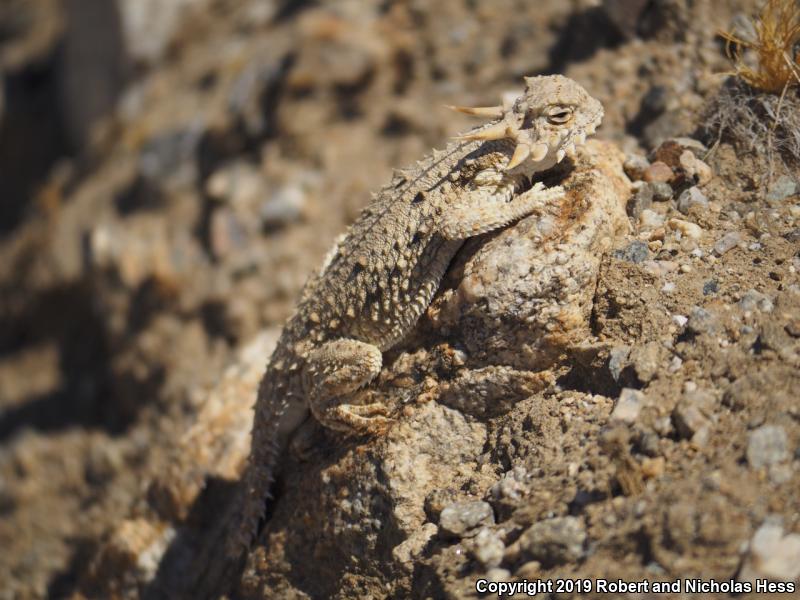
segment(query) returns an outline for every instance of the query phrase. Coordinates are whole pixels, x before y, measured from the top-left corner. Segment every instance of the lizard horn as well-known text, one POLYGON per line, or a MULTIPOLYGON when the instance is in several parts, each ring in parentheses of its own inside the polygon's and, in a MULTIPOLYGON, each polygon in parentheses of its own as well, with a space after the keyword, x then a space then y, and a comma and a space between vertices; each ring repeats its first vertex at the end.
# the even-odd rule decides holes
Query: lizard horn
POLYGON ((503 106, 479 107, 466 107, 450 105, 445 105, 446 108, 465 114, 476 116, 494 118, 498 118, 502 117, 504 113, 503 106))
POLYGON ((508 125, 505 122, 501 121, 483 129, 460 136, 460 139, 467 140, 497 140, 512 137, 512 132, 508 125))
POLYGON ((545 158, 549 151, 549 146, 544 143, 540 143, 533 146, 531 158, 534 162, 539 162, 545 158))
POLYGON ((506 167, 506 170, 510 170, 514 168, 523 162, 531 153, 531 149, 529 145, 523 143, 519 143, 515 148, 514 152, 509 162, 506 167))

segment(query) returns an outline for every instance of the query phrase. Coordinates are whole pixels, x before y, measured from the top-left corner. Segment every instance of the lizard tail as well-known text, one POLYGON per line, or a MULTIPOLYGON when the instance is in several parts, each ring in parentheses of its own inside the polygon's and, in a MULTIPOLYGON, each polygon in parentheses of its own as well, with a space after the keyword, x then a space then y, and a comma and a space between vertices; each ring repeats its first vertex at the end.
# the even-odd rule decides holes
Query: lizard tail
POLYGON ((227 553, 232 558, 237 558, 249 549, 257 535, 259 523, 266 511, 266 502, 271 498, 270 489, 275 477, 275 472, 282 450, 282 445, 278 439, 279 424, 285 407, 284 403, 267 401, 267 381, 269 377, 269 372, 262 379, 257 399, 251 437, 251 449, 243 476, 237 503, 239 508, 238 525, 228 538, 227 553))

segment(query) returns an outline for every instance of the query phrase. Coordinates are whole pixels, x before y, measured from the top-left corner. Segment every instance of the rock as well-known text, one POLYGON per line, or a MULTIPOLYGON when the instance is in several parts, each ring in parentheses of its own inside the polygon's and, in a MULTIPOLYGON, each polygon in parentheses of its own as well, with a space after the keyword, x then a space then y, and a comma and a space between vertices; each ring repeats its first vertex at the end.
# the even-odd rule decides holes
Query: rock
POLYGON ((624 37, 629 39, 635 37, 638 31, 640 20, 648 6, 647 0, 603 0, 602 5, 602 9, 610 21, 624 37))
POLYGON ((647 184, 638 187, 628 204, 627 210, 629 215, 633 218, 638 219, 643 211, 652 207, 653 193, 651 186, 647 184))
POLYGON ((640 216, 639 223, 642 230, 650 230, 658 228, 664 223, 664 217, 659 213, 645 208, 640 216))
POLYGON ((755 533, 750 543, 749 552, 739 576, 739 580, 755 582, 756 578, 764 578, 773 581, 796 581, 800 576, 800 535, 794 533, 785 535, 781 524, 769 518, 755 533))
POLYGON ((656 161, 647 168, 643 177, 644 181, 651 183, 666 183, 671 181, 674 176, 672 169, 666 164, 660 161, 656 161))
POLYGON ((706 296, 716 294, 719 290, 719 282, 714 279, 704 282, 702 290, 703 295, 706 296))
POLYGON ((583 555, 584 547, 587 537, 583 520, 577 517, 568 516, 555 518, 535 523, 524 532, 518 541, 509 548, 511 556, 521 556, 528 560, 535 560, 541 563, 543 567, 547 568, 557 565, 576 561, 583 555))
POLYGON ((630 388, 624 388, 616 402, 609 419, 613 421, 620 421, 628 423, 632 423, 637 420, 645 401, 645 396, 641 391, 630 388))
POLYGON ((207 180, 205 190, 209 197, 219 202, 231 205, 236 212, 250 216, 254 216, 259 202, 264 196, 267 186, 265 179, 261 174, 258 168, 245 161, 235 161, 216 170, 207 180))
POLYGON ((786 240, 792 243, 796 243, 800 242, 800 228, 797 228, 785 234, 784 237, 786 240))
POLYGON ((491 506, 483 501, 460 501, 452 504, 444 508, 440 514, 439 531, 444 535, 456 538, 462 538, 475 534, 478 527, 494 524, 494 514, 491 506))
POLYGON ((297 220, 301 217, 307 201, 307 196, 304 190, 299 186, 290 184, 280 188, 267 199, 260 207, 259 214, 262 224, 266 227, 274 227, 283 226, 297 220))
POLYGON ((650 186, 653 192, 653 199, 656 201, 667 201, 671 199, 673 195, 673 189, 667 182, 652 182, 650 186))
POLYGON ((687 215, 693 208, 704 211, 708 209, 708 199, 698 187, 692 186, 681 193, 677 201, 677 207, 680 212, 687 215))
POLYGON ((672 218, 667 223, 671 230, 679 231, 688 238, 695 240, 700 240, 703 235, 703 229, 694 223, 680 219, 672 218))
POLYGON ((676 430, 681 437, 692 440, 697 445, 704 445, 711 427, 712 423, 709 417, 713 412, 715 402, 714 398, 710 393, 698 390, 686 392, 673 410, 672 415, 672 420, 676 430))
POLYGON ((710 167, 703 161, 695 156, 693 152, 689 150, 684 150, 679 157, 679 164, 684 173, 687 180, 692 181, 700 185, 703 185, 711 180, 713 174, 710 167))
POLYGON ((120 571, 127 571, 130 579, 143 586, 152 581, 156 575, 161 560, 176 534, 175 529, 162 523, 153 523, 141 518, 123 520, 112 533, 99 554, 94 566, 94 572, 99 575, 120 571))
POLYGON ((485 568, 495 568, 499 566, 503 560, 505 548, 505 545, 499 533, 489 528, 483 528, 477 534, 474 539, 472 553, 476 560, 485 568))
POLYGON ((134 60, 146 63, 154 63, 163 57, 183 21, 187 8, 200 4, 203 0, 118 0, 123 26, 126 44, 128 53, 134 60))
POLYGON ((727 233, 715 243, 713 248, 715 253, 719 256, 723 255, 734 248, 742 242, 742 236, 740 232, 736 231, 732 231, 727 233))
MULTIPOLYGON (((666 465, 666 460, 662 455, 657 457, 644 459, 641 464, 642 474, 645 479, 655 479, 663 475, 666 465)), ((658 437, 654 435, 651 437, 657 441, 658 437)))
POLYGON ((223 207, 212 212, 209 223, 209 247, 214 257, 220 259, 226 257, 235 251, 244 249, 247 244, 247 233, 241 221, 229 207, 223 207))
POLYGON ((791 336, 796 338, 800 338, 800 319, 795 318, 789 321, 785 326, 785 331, 791 336))
POLYGON ((746 454, 748 462, 752 468, 757 469, 786 461, 789 457, 787 434, 783 427, 774 425, 764 425, 750 433, 746 454))
POLYGON ((643 179, 646 171, 650 164, 646 157, 635 154, 628 154, 623 165, 623 169, 630 179, 634 181, 639 181, 643 179))
POLYGON ((628 359, 631 350, 630 346, 623 345, 615 347, 610 350, 609 366, 609 370, 614 380, 619 381, 623 370, 628 364, 628 359))
POLYGON ((617 249, 612 253, 615 258, 637 264, 649 259, 649 250, 646 243, 637 240, 630 243, 629 245, 622 249, 617 249))
POLYGON ((632 367, 639 381, 646 384, 655 378, 662 363, 663 351, 659 343, 654 341, 639 345, 634 346, 631 351, 629 359, 632 367))
POLYGON ((418 530, 414 532, 403 542, 392 548, 392 558, 395 560, 408 571, 413 571, 414 565, 414 559, 420 555, 433 537, 435 536, 438 530, 437 526, 432 523, 424 523, 418 530))
POLYGON ((695 306, 690 311, 687 327, 688 331, 697 335, 702 334, 713 335, 718 331, 719 325, 717 317, 713 314, 705 309, 695 306))
POLYGON ((195 161, 198 147, 206 128, 202 122, 197 121, 186 126, 170 131, 166 131, 148 140, 141 152, 139 162, 139 168, 141 173, 145 178, 156 181, 182 175, 189 179, 195 176, 195 161))
POLYGON ((772 312, 774 308, 774 304, 770 298, 764 294, 753 289, 750 289, 742 295, 738 303, 738 304, 742 311, 751 313, 757 311, 768 313, 772 312))
POLYGON ((779 201, 794 195, 798 193, 798 186, 795 180, 788 176, 784 175, 779 178, 769 186, 766 196, 767 201, 779 201))
POLYGON ((681 148, 690 150, 699 158, 708 153, 708 148, 701 142, 693 138, 685 137, 676 137, 666 140, 669 142, 673 142, 679 145, 681 148))
POLYGON ((527 492, 529 488, 529 475, 526 469, 521 466, 517 466, 505 473, 499 481, 491 487, 491 491, 492 497, 496 500, 509 500, 515 502, 520 500, 527 492))

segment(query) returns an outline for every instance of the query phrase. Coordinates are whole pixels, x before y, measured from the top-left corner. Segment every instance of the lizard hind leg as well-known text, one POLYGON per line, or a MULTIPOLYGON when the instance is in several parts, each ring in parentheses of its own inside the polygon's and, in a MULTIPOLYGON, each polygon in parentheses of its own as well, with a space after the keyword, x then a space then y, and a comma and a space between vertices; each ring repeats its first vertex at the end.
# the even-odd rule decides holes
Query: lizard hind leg
POLYGON ((359 389, 374 379, 380 372, 382 365, 382 356, 379 348, 371 344, 351 339, 339 339, 331 341, 312 351, 308 357, 304 373, 308 394, 309 410, 321 424, 330 429, 352 434, 365 434, 382 433, 391 422, 386 405, 378 402, 365 402, 365 398, 369 398, 369 391, 359 389))

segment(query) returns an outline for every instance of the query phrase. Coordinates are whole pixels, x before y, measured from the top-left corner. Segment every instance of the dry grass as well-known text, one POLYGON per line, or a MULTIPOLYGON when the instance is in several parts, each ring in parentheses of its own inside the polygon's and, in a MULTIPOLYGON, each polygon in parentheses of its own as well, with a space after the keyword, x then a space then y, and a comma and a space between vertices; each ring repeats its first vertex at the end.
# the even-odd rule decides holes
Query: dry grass
POLYGON ((765 178, 766 185, 773 179, 775 165, 779 164, 797 179, 797 170, 800 164, 800 4, 795 0, 767 0, 758 16, 752 20, 752 34, 748 35, 725 32, 719 33, 726 40, 726 50, 734 65, 732 75, 710 104, 704 128, 719 140, 726 139, 740 149, 758 153, 766 159, 769 168, 765 178))
POLYGON ((754 39, 748 39, 731 32, 719 32, 726 41, 726 50, 735 67, 735 75, 752 87, 769 93, 782 94, 789 87, 800 84, 800 5, 795 0, 767 0, 760 13, 752 22, 755 35, 754 39), (756 66, 752 67, 747 64, 745 55, 748 51, 755 55, 756 66))

